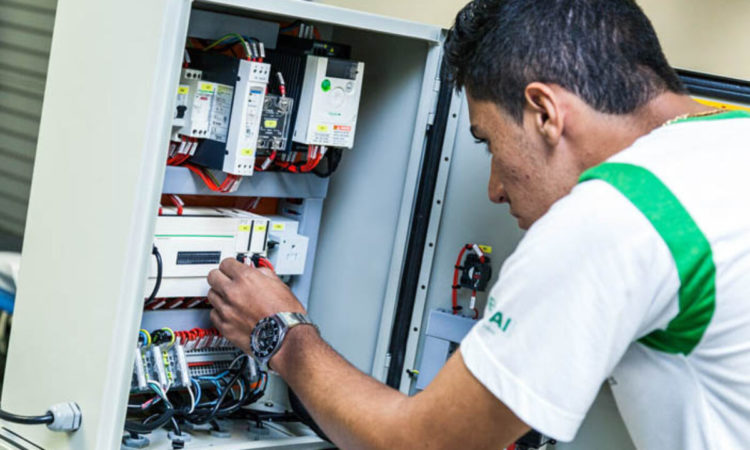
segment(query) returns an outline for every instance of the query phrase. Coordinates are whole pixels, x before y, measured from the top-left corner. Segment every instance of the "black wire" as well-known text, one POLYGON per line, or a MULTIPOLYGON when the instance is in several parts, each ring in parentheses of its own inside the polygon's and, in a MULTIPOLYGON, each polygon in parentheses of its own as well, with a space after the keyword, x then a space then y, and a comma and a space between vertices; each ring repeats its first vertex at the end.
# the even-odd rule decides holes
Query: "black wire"
POLYGON ((322 178, 328 178, 336 171, 342 158, 343 152, 342 148, 331 147, 328 151, 323 159, 317 167, 313 171, 314 174, 322 178), (325 167, 325 170, 324 170, 320 167, 325 167))
POLYGON ((174 415, 171 419, 171 420, 174 430, 175 435, 178 437, 182 436, 181 428, 180 427, 178 422, 175 418, 174 415))
POLYGON ((154 421, 146 423, 130 421, 126 421, 124 428, 127 432, 142 434, 147 434, 167 424, 172 418, 175 411, 171 403, 167 401, 162 402, 165 406, 165 411, 154 421))
POLYGON ((37 416, 30 416, 18 415, 14 414, 1 410, 0 411, 0 419, 10 422, 14 423, 30 425, 39 424, 50 424, 54 422, 54 418, 51 412, 47 412, 46 414, 37 416))
POLYGON ((163 263, 161 255, 157 247, 154 245, 152 248, 152 255, 154 255, 156 259, 157 265, 157 275, 155 284, 151 294, 150 295, 147 300, 148 303, 154 300, 159 290, 161 284, 163 273, 163 263))
MULTIPOLYGON (((247 358, 242 358, 242 361, 238 369, 227 385, 211 410, 207 415, 201 417, 189 418, 189 421, 196 424, 203 424, 208 422, 214 418, 220 411, 222 404, 231 390, 232 387, 243 373, 247 365, 247 358)), ((236 405, 234 405, 224 408, 229 409, 236 405)))

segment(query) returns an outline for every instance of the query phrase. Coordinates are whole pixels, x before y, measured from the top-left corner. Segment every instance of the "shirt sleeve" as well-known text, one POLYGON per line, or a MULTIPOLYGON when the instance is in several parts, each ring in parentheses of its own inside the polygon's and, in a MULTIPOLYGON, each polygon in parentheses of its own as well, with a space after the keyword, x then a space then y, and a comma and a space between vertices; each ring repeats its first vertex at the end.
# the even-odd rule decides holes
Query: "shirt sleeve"
POLYGON ((572 440, 604 380, 608 377, 631 343, 654 329, 663 328, 678 310, 677 297, 679 280, 674 262, 666 245, 645 216, 614 188, 602 181, 589 181, 576 187, 570 195, 557 202, 528 232, 514 253, 503 265, 498 283, 492 288, 483 318, 466 337, 459 348, 466 366, 481 383, 529 426, 559 441, 572 440))

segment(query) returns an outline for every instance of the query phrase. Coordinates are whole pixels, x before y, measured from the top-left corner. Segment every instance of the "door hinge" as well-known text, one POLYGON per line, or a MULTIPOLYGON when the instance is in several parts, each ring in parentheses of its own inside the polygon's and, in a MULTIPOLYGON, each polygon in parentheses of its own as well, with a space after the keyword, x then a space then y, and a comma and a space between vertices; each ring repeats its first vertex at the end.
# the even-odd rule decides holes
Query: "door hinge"
POLYGON ((436 114, 435 112, 430 112, 428 115, 427 123, 427 127, 428 129, 433 125, 435 120, 436 114))

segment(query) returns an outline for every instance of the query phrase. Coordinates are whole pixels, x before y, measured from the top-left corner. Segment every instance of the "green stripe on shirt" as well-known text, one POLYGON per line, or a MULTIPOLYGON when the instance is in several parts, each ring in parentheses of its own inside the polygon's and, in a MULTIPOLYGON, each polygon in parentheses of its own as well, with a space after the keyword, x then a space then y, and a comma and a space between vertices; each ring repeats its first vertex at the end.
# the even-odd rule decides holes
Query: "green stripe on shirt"
POLYGON ((675 262, 680 280, 679 297, 679 312, 663 330, 656 330, 638 340, 643 344, 658 351, 688 355, 699 343, 711 320, 715 307, 715 283, 716 271, 710 244, 693 219, 673 193, 652 173, 643 167, 624 163, 605 163, 585 171, 581 176, 579 182, 597 179, 607 182, 617 189, 638 209, 645 215, 667 245, 675 262))

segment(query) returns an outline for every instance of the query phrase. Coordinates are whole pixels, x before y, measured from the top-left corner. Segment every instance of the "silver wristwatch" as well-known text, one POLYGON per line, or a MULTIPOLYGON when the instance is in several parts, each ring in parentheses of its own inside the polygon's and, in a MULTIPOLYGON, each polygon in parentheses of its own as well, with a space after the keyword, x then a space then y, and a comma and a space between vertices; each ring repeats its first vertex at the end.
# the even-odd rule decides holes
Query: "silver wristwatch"
POLYGON ((262 368, 267 368, 269 360, 277 353, 281 346, 286 335, 290 329, 298 325, 313 325, 318 331, 318 327, 311 321, 307 315, 296 312, 282 312, 267 317, 259 321, 251 333, 251 350, 254 357, 262 368))

